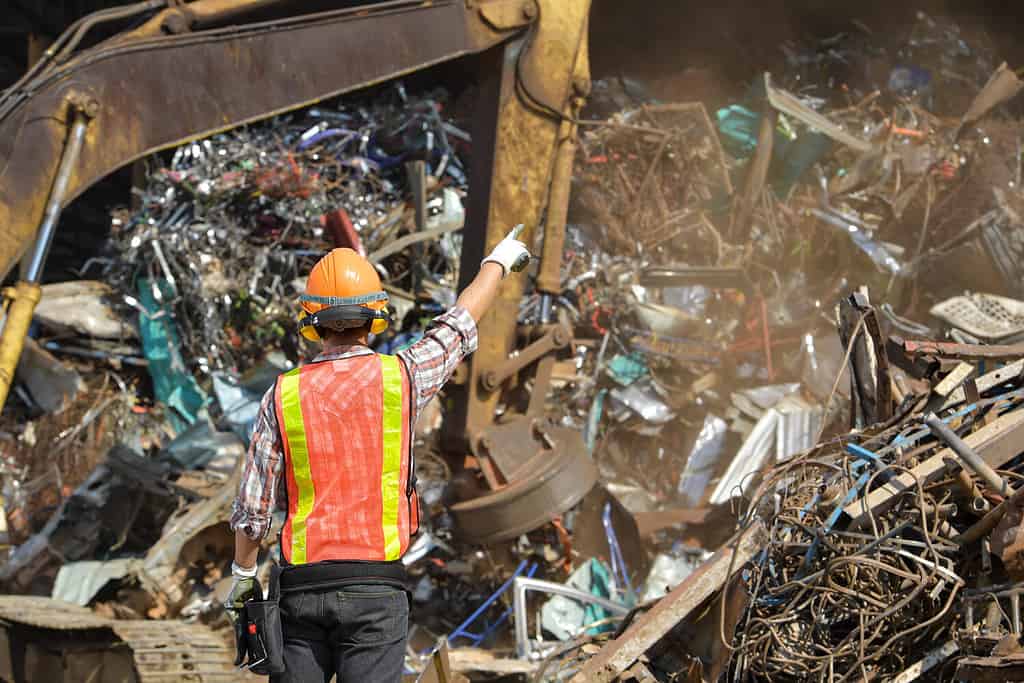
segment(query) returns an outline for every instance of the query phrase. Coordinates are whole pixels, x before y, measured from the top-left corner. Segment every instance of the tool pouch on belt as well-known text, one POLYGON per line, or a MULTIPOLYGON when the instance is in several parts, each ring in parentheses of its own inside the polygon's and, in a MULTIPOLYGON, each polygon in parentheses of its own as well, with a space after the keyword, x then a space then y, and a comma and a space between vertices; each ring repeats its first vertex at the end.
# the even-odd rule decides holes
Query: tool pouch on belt
POLYGON ((285 672, 283 657, 284 641, 279 608, 280 586, 280 569, 275 563, 271 570, 268 596, 266 600, 255 600, 244 603, 243 618, 246 642, 249 656, 248 669, 261 676, 285 672))

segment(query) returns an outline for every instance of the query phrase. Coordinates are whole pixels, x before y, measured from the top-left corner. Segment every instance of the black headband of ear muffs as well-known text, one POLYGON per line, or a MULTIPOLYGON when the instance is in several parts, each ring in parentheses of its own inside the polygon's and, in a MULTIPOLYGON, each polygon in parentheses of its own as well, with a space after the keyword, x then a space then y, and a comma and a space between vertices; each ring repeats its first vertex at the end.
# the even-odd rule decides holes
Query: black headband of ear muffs
POLYGON ((391 316, 388 310, 375 310, 359 305, 344 305, 327 308, 312 314, 308 314, 299 320, 299 328, 320 326, 326 323, 344 321, 371 322, 375 320, 384 320, 391 321, 391 316))

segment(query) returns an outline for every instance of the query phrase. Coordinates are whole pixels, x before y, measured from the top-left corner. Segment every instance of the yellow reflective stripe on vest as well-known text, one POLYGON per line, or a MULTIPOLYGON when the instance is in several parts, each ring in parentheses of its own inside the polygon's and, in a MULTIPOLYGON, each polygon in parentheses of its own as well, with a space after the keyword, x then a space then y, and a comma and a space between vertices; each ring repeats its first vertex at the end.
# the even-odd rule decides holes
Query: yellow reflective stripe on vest
POLYGON ((384 541, 384 557, 386 561, 396 560, 400 557, 401 543, 399 528, 399 503, 401 494, 400 475, 402 459, 402 438, 403 426, 402 403, 402 378, 398 360, 396 356, 380 355, 383 394, 382 427, 383 447, 381 491, 382 495, 382 526, 384 541))
POLYGON ((289 562, 293 564, 305 564, 307 543, 306 522, 313 509, 315 498, 315 490, 311 472, 307 442, 301 406, 299 385, 300 377, 300 369, 295 369, 282 376, 281 399, 285 435, 289 445, 292 472, 298 495, 296 514, 290 519, 292 534, 292 544, 289 562))

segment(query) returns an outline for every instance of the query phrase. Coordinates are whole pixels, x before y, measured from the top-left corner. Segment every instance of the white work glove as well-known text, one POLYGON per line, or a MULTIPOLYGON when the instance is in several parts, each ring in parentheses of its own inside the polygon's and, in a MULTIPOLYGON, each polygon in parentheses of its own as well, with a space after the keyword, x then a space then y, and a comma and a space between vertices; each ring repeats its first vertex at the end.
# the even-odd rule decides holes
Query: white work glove
POLYGON ((249 568, 241 567, 233 561, 232 566, 233 581, 230 592, 224 606, 227 615, 232 624, 235 637, 236 651, 235 666, 241 666, 250 656, 245 620, 240 618, 241 611, 245 608, 245 603, 251 600, 263 600, 262 590, 256 578, 258 565, 249 568))
POLYGON ((234 618, 243 607, 245 602, 252 599, 262 600, 262 590, 256 578, 258 565, 248 568, 242 567, 232 562, 232 573, 233 581, 225 606, 230 616, 234 618))
POLYGON ((531 256, 525 244, 517 239, 525 227, 521 224, 513 229, 493 250, 490 255, 485 258, 482 263, 493 262, 502 266, 504 278, 511 272, 519 272, 527 266, 530 260, 531 256))

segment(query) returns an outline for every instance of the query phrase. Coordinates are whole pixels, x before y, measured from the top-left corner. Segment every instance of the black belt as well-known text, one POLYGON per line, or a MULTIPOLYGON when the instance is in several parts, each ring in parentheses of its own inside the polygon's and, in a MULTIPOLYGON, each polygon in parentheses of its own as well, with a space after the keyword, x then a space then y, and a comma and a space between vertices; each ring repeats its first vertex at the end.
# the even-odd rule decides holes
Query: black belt
POLYGON ((389 585, 406 591, 408 578, 405 566, 401 561, 385 562, 361 561, 325 561, 306 565, 285 565, 280 575, 280 591, 284 593, 308 590, 319 590, 354 584, 376 584, 389 585))

